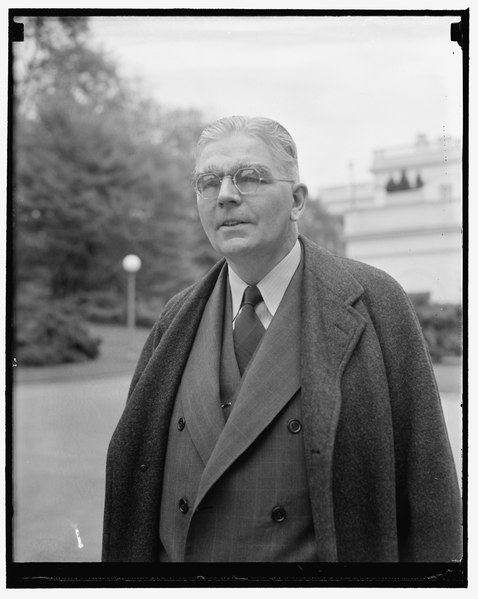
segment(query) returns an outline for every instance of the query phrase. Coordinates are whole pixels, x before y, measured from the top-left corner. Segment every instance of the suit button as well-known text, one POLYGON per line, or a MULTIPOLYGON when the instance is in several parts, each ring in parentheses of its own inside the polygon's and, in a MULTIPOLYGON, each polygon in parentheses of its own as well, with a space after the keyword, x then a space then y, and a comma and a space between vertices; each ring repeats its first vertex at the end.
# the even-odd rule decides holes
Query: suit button
POLYGON ((290 419, 287 425, 288 429, 291 433, 295 434, 299 433, 302 429, 302 425, 300 421, 296 419, 290 419))
POLYGON ((147 465, 145 464, 141 464, 139 468, 141 470, 139 471, 145 472, 147 469, 147 465))
POLYGON ((179 509, 181 513, 185 514, 188 512, 189 508, 189 506, 187 498, 184 497, 179 500, 178 505, 179 509))
POLYGON ((185 419, 182 417, 180 417, 178 421, 177 426, 178 430, 181 431, 185 428, 185 419))
POLYGON ((273 521, 277 523, 281 523, 282 522, 286 519, 286 515, 287 515, 285 510, 282 506, 276 505, 271 511, 271 516, 273 521))

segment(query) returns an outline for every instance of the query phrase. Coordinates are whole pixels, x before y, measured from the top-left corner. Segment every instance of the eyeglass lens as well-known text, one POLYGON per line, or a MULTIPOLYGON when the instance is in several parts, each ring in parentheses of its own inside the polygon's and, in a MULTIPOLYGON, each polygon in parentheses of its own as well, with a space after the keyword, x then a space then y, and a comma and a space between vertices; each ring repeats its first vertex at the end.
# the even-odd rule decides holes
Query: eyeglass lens
MULTIPOLYGON (((249 168, 241 168, 233 175, 233 181, 236 187, 240 192, 245 194, 250 193, 254 193, 257 189, 261 181, 260 173, 255 169, 251 167, 249 168)), ((222 179, 217 175, 213 173, 207 173, 199 177, 196 183, 196 188, 203 197, 207 199, 215 199, 219 195, 222 179)))

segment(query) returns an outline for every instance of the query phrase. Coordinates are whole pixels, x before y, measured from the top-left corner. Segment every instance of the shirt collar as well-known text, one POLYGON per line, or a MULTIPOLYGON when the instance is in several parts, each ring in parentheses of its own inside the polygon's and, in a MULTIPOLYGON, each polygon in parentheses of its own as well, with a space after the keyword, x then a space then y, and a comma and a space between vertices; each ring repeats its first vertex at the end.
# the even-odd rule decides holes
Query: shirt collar
MULTIPOLYGON (((300 262, 301 256, 301 249, 298 239, 290 252, 257 284, 263 298, 265 305, 273 317, 277 310, 284 294, 300 262)), ((229 280, 232 298, 232 313, 235 318, 240 308, 244 291, 247 285, 234 271, 230 265, 228 267, 229 280)))

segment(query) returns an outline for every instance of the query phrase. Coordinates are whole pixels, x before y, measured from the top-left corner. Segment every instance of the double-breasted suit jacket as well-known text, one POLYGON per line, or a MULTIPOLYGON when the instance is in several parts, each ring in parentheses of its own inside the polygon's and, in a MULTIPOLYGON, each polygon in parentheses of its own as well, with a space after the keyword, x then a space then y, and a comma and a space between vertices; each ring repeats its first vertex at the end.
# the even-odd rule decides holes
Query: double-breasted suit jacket
POLYGON ((171 420, 160 509, 160 561, 313 561, 317 559, 305 464, 302 418, 300 408, 300 298, 301 268, 297 270, 265 335, 249 367, 241 379, 234 352, 232 336, 232 313, 226 266, 224 266, 205 308, 179 387, 171 420), (233 404, 226 423, 222 402, 233 404))
MULTIPOLYGON (((300 409, 304 463, 315 547, 314 558, 320 561, 449 561, 461 559, 461 499, 437 389, 427 350, 412 306, 400 286, 386 274, 363 264, 332 255, 303 237, 303 270, 300 288, 299 365, 300 396, 296 408, 300 409)), ((173 411, 178 409, 177 397, 204 312, 225 262, 221 261, 201 281, 171 299, 147 340, 131 384, 126 406, 108 448, 103 553, 105 561, 157 561, 160 553, 161 507, 167 450, 173 411)), ((197 507, 223 475, 221 459, 211 461, 211 479, 201 474, 192 508, 197 507)), ((221 433, 214 444, 211 436, 203 442, 211 454, 221 451, 221 433)), ((261 406, 251 406, 249 427, 254 427, 254 411, 261 406)), ((189 431, 197 442, 202 433, 199 428, 189 431)), ((192 429, 200 423, 189 413, 192 429)), ((238 451, 223 438, 227 451, 238 451)), ((240 448, 241 429, 234 431, 240 448)))

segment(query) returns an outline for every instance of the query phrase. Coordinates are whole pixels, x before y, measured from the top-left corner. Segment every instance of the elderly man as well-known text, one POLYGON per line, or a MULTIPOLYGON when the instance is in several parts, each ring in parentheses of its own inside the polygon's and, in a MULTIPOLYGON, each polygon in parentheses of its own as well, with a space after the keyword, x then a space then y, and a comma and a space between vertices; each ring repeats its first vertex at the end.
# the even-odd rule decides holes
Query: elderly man
POLYGON ((330 253, 298 235, 297 223, 305 208, 307 189, 299 180, 296 145, 283 126, 267 118, 232 117, 219 120, 204 130, 198 142, 194 183, 201 222, 213 247, 225 257, 203 279, 170 300, 147 340, 132 381, 126 407, 110 443, 107 464, 103 557, 105 561, 218 562, 346 562, 451 561, 461 559, 460 493, 430 360, 412 305, 399 285, 383 271, 330 253))

